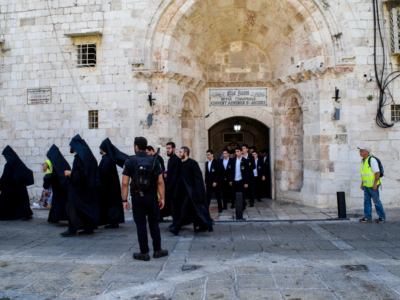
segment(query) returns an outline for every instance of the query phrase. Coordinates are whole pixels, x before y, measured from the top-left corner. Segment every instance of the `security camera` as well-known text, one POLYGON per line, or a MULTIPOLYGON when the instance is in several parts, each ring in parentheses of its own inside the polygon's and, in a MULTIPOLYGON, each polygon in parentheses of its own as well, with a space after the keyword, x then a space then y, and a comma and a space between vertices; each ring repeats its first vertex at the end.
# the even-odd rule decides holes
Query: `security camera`
POLYGON ((372 80, 372 78, 367 78, 366 80, 369 82, 373 81, 372 80))
POLYGON ((300 61, 296 66, 298 69, 304 62, 304 61, 300 61))
POLYGON ((364 77, 368 77, 368 73, 364 73, 364 77))

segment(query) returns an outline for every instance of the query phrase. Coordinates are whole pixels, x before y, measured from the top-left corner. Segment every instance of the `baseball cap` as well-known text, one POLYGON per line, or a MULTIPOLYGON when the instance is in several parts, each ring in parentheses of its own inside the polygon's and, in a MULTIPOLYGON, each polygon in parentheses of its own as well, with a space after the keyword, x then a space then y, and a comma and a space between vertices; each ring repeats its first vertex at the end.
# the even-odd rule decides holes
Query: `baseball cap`
POLYGON ((366 146, 361 146, 357 148, 360 150, 365 150, 370 153, 371 151, 370 147, 366 146))

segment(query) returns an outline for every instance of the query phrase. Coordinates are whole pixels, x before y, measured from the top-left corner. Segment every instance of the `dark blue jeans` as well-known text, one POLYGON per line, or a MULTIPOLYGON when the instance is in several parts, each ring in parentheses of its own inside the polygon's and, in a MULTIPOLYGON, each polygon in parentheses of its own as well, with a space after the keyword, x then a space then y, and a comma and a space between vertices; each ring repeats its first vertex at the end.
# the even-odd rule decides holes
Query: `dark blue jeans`
POLYGON ((372 219, 372 208, 371 197, 373 201, 375 206, 376 212, 380 218, 386 218, 382 203, 381 202, 379 196, 379 187, 375 192, 372 188, 364 187, 366 186, 363 187, 364 191, 364 214, 366 218, 371 219, 372 219))

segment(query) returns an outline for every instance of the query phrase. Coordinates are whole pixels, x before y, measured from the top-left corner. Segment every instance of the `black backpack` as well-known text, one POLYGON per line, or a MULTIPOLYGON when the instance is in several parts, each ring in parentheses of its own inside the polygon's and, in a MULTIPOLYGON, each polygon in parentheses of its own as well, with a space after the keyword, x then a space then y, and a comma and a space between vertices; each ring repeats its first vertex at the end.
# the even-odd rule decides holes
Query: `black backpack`
POLYGON ((149 191, 153 186, 153 172, 157 157, 148 156, 144 157, 134 156, 130 158, 134 165, 134 171, 135 175, 132 180, 133 184, 133 188, 137 191, 142 194, 141 192, 149 191))
POLYGON ((384 177, 384 169, 382 164, 380 160, 379 158, 378 160, 378 158, 374 156, 370 156, 368 159, 368 163, 370 167, 371 165, 371 159, 372 157, 375 158, 378 164, 380 171, 380 178, 383 177, 384 177))

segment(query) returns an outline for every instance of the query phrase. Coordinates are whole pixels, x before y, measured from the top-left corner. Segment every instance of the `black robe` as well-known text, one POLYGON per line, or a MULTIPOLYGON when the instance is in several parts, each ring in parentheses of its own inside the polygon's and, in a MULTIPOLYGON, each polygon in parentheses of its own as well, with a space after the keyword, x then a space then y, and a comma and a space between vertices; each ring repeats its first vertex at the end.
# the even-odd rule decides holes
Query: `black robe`
POLYGON ((181 173, 181 178, 186 189, 187 195, 191 200, 194 206, 196 215, 191 217, 196 228, 198 226, 209 231, 213 230, 212 224, 212 220, 209 213, 204 184, 203 177, 202 173, 198 164, 195 160, 188 158, 186 161, 182 162, 181 173))
POLYGON ((101 184, 99 188, 99 204, 100 212, 99 225, 116 224, 125 222, 124 215, 123 205, 122 200, 121 187, 119 177, 116 165, 112 160, 109 154, 102 155, 102 158, 99 167, 100 182, 101 184))
POLYGON ((96 229, 98 225, 99 215, 99 211, 98 196, 96 187, 89 187, 88 184, 86 175, 84 171, 84 166, 82 160, 79 155, 75 155, 69 182, 67 209, 69 224, 70 227, 75 231, 83 229, 96 229))
POLYGON ((47 156, 52 164, 53 166, 53 172, 50 174, 46 174, 43 180, 44 180, 43 187, 47 189, 52 186, 52 205, 51 209, 49 213, 48 222, 53 222, 64 221, 68 220, 67 211, 66 207, 68 200, 68 191, 69 183, 68 178, 64 175, 64 171, 71 170, 70 166, 63 156, 59 150, 57 146, 53 145, 48 151, 47 156))
POLYGON ((15 220, 27 218, 33 215, 33 213, 30 207, 29 197, 26 186, 34 184, 33 172, 29 169, 26 166, 20 159, 10 146, 8 146, 3 150, 3 154, 7 161, 4 167, 4 171, 0 180, 0 220, 15 220))
POLYGON ((98 167, 97 162, 91 150, 84 140, 78 135, 77 135, 71 140, 70 145, 75 151, 77 153, 74 158, 71 174, 69 180, 67 211, 70 230, 75 231, 82 229, 90 230, 97 229, 99 217, 99 208, 97 188, 100 184, 98 167))

